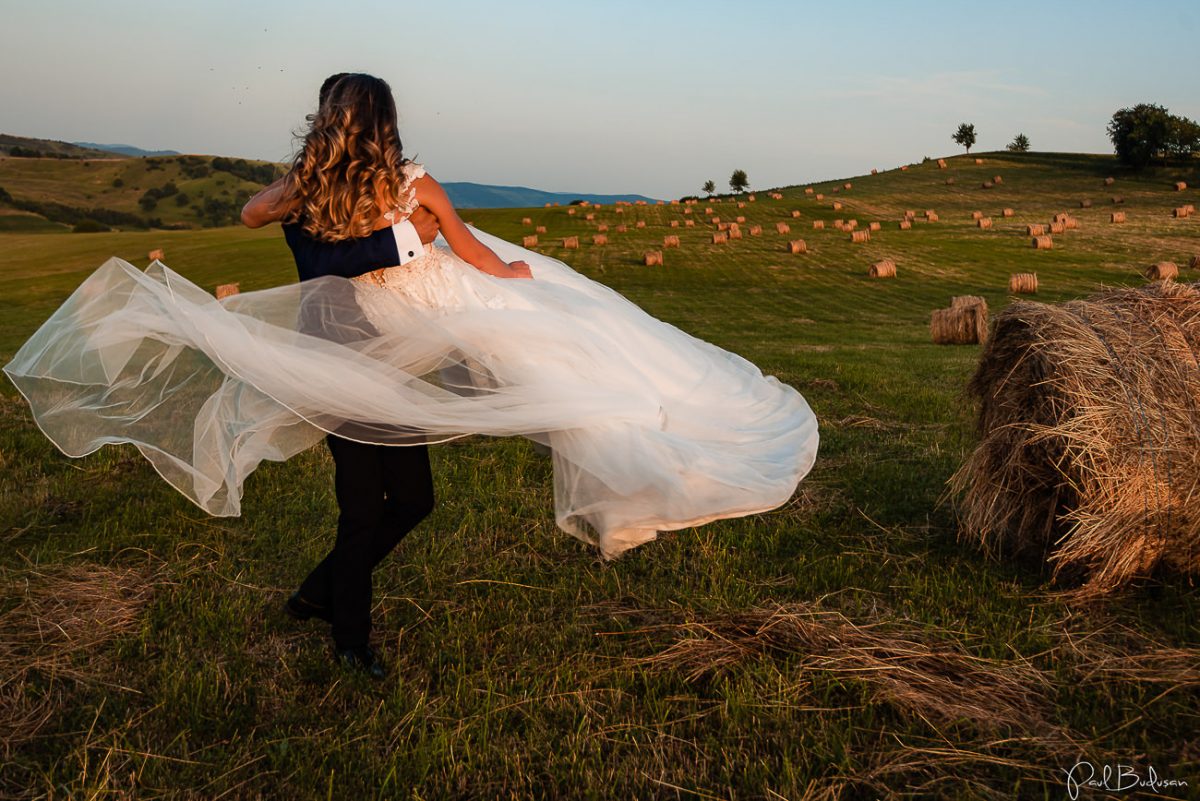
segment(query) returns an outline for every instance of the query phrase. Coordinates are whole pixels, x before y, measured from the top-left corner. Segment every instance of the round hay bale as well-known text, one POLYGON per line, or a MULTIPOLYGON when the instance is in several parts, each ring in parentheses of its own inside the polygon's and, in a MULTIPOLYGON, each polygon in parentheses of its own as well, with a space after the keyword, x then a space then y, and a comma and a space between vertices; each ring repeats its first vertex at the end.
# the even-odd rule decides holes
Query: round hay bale
POLYGON ((728 236, 731 240, 743 238, 743 234, 739 227, 735 224, 732 224, 728 232, 728 236))
MULTIPOLYGON (((597 225, 597 231, 603 233, 608 231, 610 227, 606 224, 602 223, 597 225)), ((673 221, 676 225, 678 221, 673 221)))
POLYGON ((931 209, 924 210, 924 215, 927 219, 933 216, 937 216, 935 210, 931 209))
POLYGON ((814 189, 810 187, 804 189, 804 194, 809 195, 813 195, 814 191, 814 189))
POLYGON ((718 216, 714 216, 710 218, 710 223, 718 226, 721 222, 721 218, 718 216))
POLYGON ((1104 180, 1104 185, 1107 186, 1112 186, 1115 181, 1115 179, 1111 177, 1106 177, 1104 180))
POLYGON ((164 249, 156 249, 149 251, 148 256, 149 261, 160 261, 165 258, 164 249))
POLYGON ((978 165, 982 165, 985 161, 981 158, 976 158, 975 160, 975 164, 978 165))
POLYGON ((693 227, 695 226, 695 222, 693 219, 689 219, 684 222, 685 227, 693 227))
POLYGON ((936 213, 926 214, 926 222, 938 222, 939 218, 936 213))
POLYGON ((579 240, 578 236, 562 237, 562 247, 565 249, 578 249, 579 245, 579 240))
POLYGON ((571 207, 567 209, 567 214, 571 216, 575 215, 577 210, 573 207, 571 207))
POLYGON ((872 278, 891 278, 896 276, 896 266, 893 260, 889 259, 886 259, 873 263, 870 268, 868 274, 872 278))
POLYGON ((215 297, 219 300, 236 295, 240 293, 240 282, 218 285, 215 290, 215 297))
POLYGON ((798 210, 792 210, 791 215, 792 218, 798 218, 802 216, 801 212, 798 210))
POLYGON ((900 171, 908 171, 909 168, 908 165, 903 165, 900 167, 900 171))
POLYGON ((1010 293, 1017 294, 1036 294, 1038 290, 1038 281, 1036 273, 1019 273, 1010 275, 1008 288, 1010 293))
POLYGON ((584 219, 586 220, 584 221, 594 221, 595 219, 595 215, 594 213, 590 213, 585 215, 584 219))
POLYGON ((1178 207, 1173 210, 1173 217, 1180 219, 1185 218, 1189 216, 1189 213, 1186 207, 1178 207))
POLYGON ((813 229, 825 229, 825 222, 822 220, 813 220, 812 225, 813 229))
POLYGON ((868 229, 873 232, 881 230, 881 223, 877 222, 869 222, 868 229))
POLYGON ((1147 268, 1144 273, 1147 278, 1151 280, 1174 280, 1178 275, 1178 266, 1173 262, 1164 261, 1156 263, 1147 268))
POLYGON ((615 229, 614 229, 616 233, 626 233, 628 229, 628 225, 620 224, 622 225, 617 225, 615 229))
POLYGON ((1001 185, 1003 182, 1002 176, 997 175, 992 178, 992 183, 995 185, 1001 185))
POLYGON ((915 219, 917 214, 915 210, 906 210, 904 214, 904 219, 910 220, 915 219))
POLYGON ((1193 256, 1190 261, 1189 268, 1195 270, 1200 268, 1200 254, 1193 256))
POLYGON ((985 217, 977 220, 977 224, 978 228, 983 229, 988 229, 992 228, 992 222, 991 218, 985 217))
POLYGON ((757 236, 761 235, 762 231, 761 225, 752 225, 749 229, 749 234, 752 236, 757 236))
POLYGON ((1072 217, 1068 217, 1064 220, 1063 225, 1065 230, 1074 230, 1078 229, 1078 222, 1077 218, 1072 217))
POLYGON ((1126 222, 1126 212, 1114 212, 1110 214, 1110 223, 1114 223, 1114 224, 1126 222))
POLYGON ((820 201, 824 199, 824 194, 820 193, 818 193, 815 197, 816 200, 820 201))
POLYGON ((866 230, 861 231, 852 231, 850 241, 853 243, 865 243, 870 241, 870 232, 866 230))
POLYGON ((693 210, 690 206, 686 206, 683 211, 683 214, 688 215, 689 215, 693 214, 693 210))
POLYGON ((680 221, 678 220, 671 220, 668 226, 672 228, 676 228, 680 227, 680 221))
POLYGON ((843 208, 843 204, 839 202, 834 202, 832 205, 833 210, 840 210, 843 208))
POLYGON ((1052 237, 1048 235, 1040 235, 1032 237, 1032 244, 1035 249, 1053 249, 1053 244, 1052 237))
POLYGON ((953 185, 956 183, 956 179, 954 177, 950 177, 945 180, 945 184, 948 185, 953 185))
POLYGON ((1195 213, 1194 205, 1188 204, 1183 207, 1187 212, 1189 216, 1195 213))
POLYGON ((536 225, 535 232, 539 234, 546 234, 546 226, 542 225, 537 227, 536 225))
POLYGON ((1079 201, 1080 208, 1090 208, 1092 205, 1092 201, 1086 198, 1079 201))
POLYGON ((1111 199, 1111 203, 1115 205, 1124 203, 1124 198, 1121 196, 1113 196, 1111 199))
POLYGON ((846 221, 845 225, 846 225, 847 230, 855 230, 858 226, 858 221, 855 219, 851 219, 846 221))
POLYGON ((986 189, 991 189, 994 185, 992 181, 985 181, 981 184, 981 188, 986 189))
POLYGON ((1175 183, 1175 187, 1176 191, 1184 191, 1188 188, 1186 182, 1180 181, 1175 183))
POLYGON ((910 220, 905 219, 898 222, 898 226, 900 230, 909 230, 912 228, 912 224, 910 220))
POLYGON ((636 222, 635 228, 640 229, 642 229, 646 228, 646 223, 647 222, 640 220, 636 222))
POLYGON ((737 207, 738 209, 742 209, 746 206, 745 202, 739 202, 737 203, 737 207))
POLYGON ((1010 218, 1015 216, 1015 211, 1011 208, 1006 208, 1002 210, 1002 217, 1006 218, 1010 218))
POLYGON ((976 221, 980 219, 984 216, 982 211, 973 211, 971 215, 971 219, 976 221))
POLYGON ((1074 585, 1066 595, 1082 598, 1108 596, 1156 570, 1195 576, 1200 570, 1200 472, 1194 468, 1200 441, 1200 373, 1193 355, 1200 351, 1200 290, 1193 286, 1163 281, 1133 289, 1117 289, 1057 305, 1018 300, 1001 312, 968 389, 979 402, 979 444, 950 482, 961 497, 959 531, 995 555, 1032 557, 1052 567, 1051 579, 1074 585))
POLYGON ((531 248, 538 245, 538 236, 536 235, 529 235, 523 236, 522 246, 526 248, 531 248))
POLYGON ((727 231, 731 228, 731 224, 726 222, 721 222, 723 223, 718 223, 717 228, 720 231, 727 231))
POLYGON ((958 308, 962 307, 982 304, 985 309, 987 305, 984 296, 965 295, 963 296, 953 296, 951 299, 951 308, 958 308))
POLYGON ((1061 234, 1065 232, 1065 224, 1060 222, 1055 222, 1050 224, 1049 228, 1050 234, 1061 234))
POLYGON ((968 303, 944 309, 934 310, 931 315, 930 329, 932 341, 936 344, 979 344, 987 340, 987 310, 986 301, 977 303, 968 303))
POLYGON ((645 266, 663 266, 663 251, 648 251, 644 253, 644 262, 645 266))
POLYGON ((593 245, 608 245, 608 239, 606 234, 597 234, 592 236, 593 245))
POLYGON ((1027 227, 1027 236, 1033 237, 1045 235, 1045 226, 1040 224, 1029 224, 1027 227))
POLYGON ((725 232, 714 232, 712 235, 712 244, 722 244, 727 243, 728 237, 725 232))
POLYGON ((807 253, 807 248, 805 240, 793 240, 788 243, 788 249, 791 254, 802 254, 807 253))
POLYGON ((750 202, 756 202, 756 195, 754 194, 749 194, 746 199, 750 202))
POLYGON ((852 183, 848 182, 843 185, 843 189, 850 190, 852 187, 852 183))
POLYGON ((948 165, 945 159, 939 158, 937 161, 937 165, 939 169, 946 169, 948 165))
POLYGON ((783 234, 790 233, 790 227, 787 223, 783 222, 777 222, 775 227, 778 233, 783 234))
POLYGON ((745 216, 738 216, 735 221, 739 224, 743 224, 747 221, 745 216))
POLYGON ((521 221, 522 225, 532 225, 532 221, 530 217, 523 217, 521 221))

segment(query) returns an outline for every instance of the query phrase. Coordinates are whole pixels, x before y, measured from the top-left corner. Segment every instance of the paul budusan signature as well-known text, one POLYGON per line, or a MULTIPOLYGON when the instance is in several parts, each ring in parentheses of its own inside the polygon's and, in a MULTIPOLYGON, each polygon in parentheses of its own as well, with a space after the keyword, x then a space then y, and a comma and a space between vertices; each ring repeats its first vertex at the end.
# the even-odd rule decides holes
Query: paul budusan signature
POLYGON ((1094 788, 1110 791, 1121 791, 1143 788, 1154 790, 1165 788, 1180 788, 1188 786, 1188 781, 1181 779, 1170 779, 1160 778, 1152 765, 1147 768, 1144 777, 1134 766, 1118 764, 1101 766, 1099 773, 1093 763, 1086 761, 1077 762, 1068 772, 1066 780, 1069 797, 1074 801, 1078 798, 1081 788, 1094 788))

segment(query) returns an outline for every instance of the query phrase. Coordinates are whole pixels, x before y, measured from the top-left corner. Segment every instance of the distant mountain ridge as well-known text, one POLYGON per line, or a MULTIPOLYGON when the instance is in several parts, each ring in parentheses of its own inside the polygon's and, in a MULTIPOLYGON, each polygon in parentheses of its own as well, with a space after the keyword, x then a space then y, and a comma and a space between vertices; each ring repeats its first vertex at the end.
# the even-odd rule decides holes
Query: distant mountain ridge
POLYGON ((145 150, 128 144, 101 144, 89 142, 72 142, 77 146, 83 148, 103 151, 131 157, 171 156, 181 155, 180 151, 168 150, 145 150))
POLYGON ((524 187, 487 185, 469 182, 443 182, 443 186, 454 205, 459 208, 514 208, 544 206, 547 202, 566 205, 575 200, 582 200, 591 203, 610 204, 620 201, 630 202, 643 201, 654 203, 656 199, 636 194, 603 194, 551 192, 524 187))

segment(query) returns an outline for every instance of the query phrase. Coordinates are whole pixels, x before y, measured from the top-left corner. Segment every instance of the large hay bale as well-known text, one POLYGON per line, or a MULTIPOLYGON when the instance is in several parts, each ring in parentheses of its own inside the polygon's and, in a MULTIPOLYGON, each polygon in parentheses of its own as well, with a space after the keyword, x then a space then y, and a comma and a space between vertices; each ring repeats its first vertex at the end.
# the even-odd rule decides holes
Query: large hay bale
POLYGON ((843 208, 843 204, 839 202, 833 202, 832 205, 832 209, 836 211, 836 210, 840 210, 843 208))
MULTIPOLYGON (((609 226, 606 224, 600 223, 602 224, 598 224, 596 230, 599 232, 604 233, 609 230, 609 226)), ((676 220, 672 222, 677 222, 676 220)))
POLYGON ((1161 282, 1134 289, 1116 289, 1056 306, 1019 300, 1001 312, 968 390, 980 401, 979 444, 951 481, 962 496, 959 531, 994 553, 1031 556, 1052 565, 1052 580, 1069 579, 1075 597, 1094 597, 1114 593, 1158 567, 1194 576, 1200 569, 1200 472, 1195 468, 1200 446, 1200 372, 1194 355, 1200 351, 1200 291, 1193 285, 1161 282))
POLYGON ((824 199, 824 194, 822 193, 818 193, 815 197, 816 200, 820 201, 824 199))
POLYGON ((671 220, 668 226, 672 228, 676 228, 680 227, 680 221, 678 220, 671 220))
POLYGON ((1041 236, 1045 234, 1045 226, 1041 224, 1029 224, 1027 227, 1027 236, 1041 236))
POLYGON ((746 199, 750 202, 756 202, 756 195, 754 194, 749 194, 746 199))
POLYGON ((1032 238, 1032 244, 1035 249, 1053 249, 1053 241, 1051 236, 1047 235, 1040 235, 1032 238))
POLYGON ((535 233, 542 234, 546 234, 546 226, 541 225, 535 227, 535 233))
POLYGON ((983 296, 965 295, 963 296, 953 296, 951 299, 951 308, 957 308, 982 304, 986 310, 986 300, 983 296))
POLYGON ((726 222, 721 222, 723 223, 718 223, 717 228, 720 231, 729 231, 731 224, 726 222))
POLYGON ((762 234, 762 229, 761 225, 752 225, 749 229, 749 234, 752 236, 758 236, 762 234))
POLYGON ((971 215, 971 219, 976 221, 984 217, 983 211, 973 211, 971 215))
POLYGON ((813 229, 825 229, 825 222, 822 220, 814 220, 812 224, 813 229))
POLYGON ((1011 208, 1004 208, 1002 211, 1002 217, 1006 218, 1010 218, 1015 216, 1015 211, 1011 208))
POLYGON ((663 251, 648 251, 644 253, 644 262, 645 266, 663 266, 663 251))
POLYGON ((584 216, 585 221, 594 221, 595 219, 595 214, 593 213, 589 213, 584 216))
POLYGON ((1154 280, 1174 280, 1178 275, 1178 266, 1173 262, 1164 261, 1156 263, 1148 267, 1144 272, 1145 276, 1149 279, 1154 280))
POLYGON ((889 259, 886 259, 873 263, 868 272, 869 277, 874 278, 888 278, 896 276, 896 266, 893 260, 889 259))
POLYGON ((793 210, 791 213, 791 217, 794 218, 798 218, 802 216, 800 211, 798 210, 793 210))
POLYGON ((688 206, 683 209, 683 214, 688 215, 692 215, 693 213, 693 209, 689 206, 688 206))
POLYGON ((578 249, 579 245, 579 240, 578 236, 572 236, 562 238, 562 247, 565 249, 578 249))
POLYGON ((869 231, 875 232, 881 230, 881 223, 877 222, 870 222, 868 226, 869 231))
POLYGON ((807 246, 805 240, 793 240, 788 243, 788 249, 791 254, 802 254, 807 253, 807 246))
POLYGON ((927 219, 931 217, 936 216, 936 211, 932 209, 928 209, 924 211, 924 215, 927 219))
POLYGON ((1193 204, 1188 204, 1183 207, 1189 215, 1195 214, 1195 208, 1193 204))
POLYGON ((628 230, 628 226, 624 224, 620 224, 622 225, 617 225, 614 229, 616 233, 626 233, 628 230))
POLYGON ((900 167, 900 171, 908 171, 909 168, 908 165, 903 165, 900 167))
POLYGON ((1176 191, 1184 191, 1188 188, 1186 182, 1180 181, 1175 183, 1175 187, 1176 191))
POLYGON ((978 228, 983 229, 988 229, 992 228, 992 222, 991 218, 985 217, 977 220, 977 224, 978 228))
POLYGON ((731 224, 728 233, 729 240, 739 240, 743 238, 743 234, 740 228, 735 224, 731 224))
POLYGON ((935 213, 928 213, 925 218, 927 222, 939 222, 939 216, 935 213))
POLYGON ((532 225, 532 221, 530 217, 523 217, 521 221, 522 225, 532 225))
POLYGON ((737 207, 738 209, 742 209, 746 206, 745 202, 739 202, 737 203, 737 207))
POLYGON ((1188 217, 1189 215, 1188 209, 1185 207, 1178 207, 1173 210, 1173 217, 1180 219, 1188 217))
POLYGON ((851 219, 846 221, 845 225, 847 230, 853 230, 858 227, 858 223, 857 219, 851 219))
POLYGON ((968 300, 961 301, 949 308, 932 311, 930 326, 932 341, 936 344, 980 344, 987 340, 987 304, 983 299, 975 296, 966 296, 968 300))
POLYGON ((721 218, 718 216, 714 216, 710 218, 710 223, 718 226, 721 222, 721 218))
POLYGON ((777 222, 775 227, 778 233, 783 234, 790 233, 790 227, 787 223, 783 222, 777 222))
POLYGON ((215 297, 219 300, 236 295, 240 293, 240 282, 218 285, 215 290, 215 297))
POLYGON ((644 229, 646 226, 646 222, 642 220, 640 220, 636 222, 635 228, 640 229, 644 229))
POLYGON ((1008 288, 1010 293, 1017 294, 1035 294, 1038 290, 1038 281, 1036 273, 1019 273, 1010 275, 1008 288))
POLYGON ((852 187, 852 183, 848 182, 843 184, 843 188, 849 191, 852 187))
POLYGON ((531 248, 538 245, 538 237, 536 234, 530 235, 523 236, 522 246, 526 248, 531 248))
POLYGON ((722 244, 727 243, 728 239, 726 232, 714 232, 712 235, 712 244, 722 244))
POLYGON ((592 237, 593 245, 608 245, 608 239, 606 234, 597 234, 592 237))
POLYGON ((997 175, 992 178, 992 183, 995 185, 1001 185, 1003 182, 1002 176, 997 175))
POLYGON ((911 220, 906 219, 899 221, 898 226, 900 230, 910 230, 912 226, 911 220))
POLYGON ((744 216, 737 216, 735 221, 739 224, 744 224, 746 221, 746 217, 744 216))
POLYGON ((1065 232, 1065 224, 1061 222, 1052 222, 1049 227, 1049 232, 1052 234, 1061 234, 1065 232))
POLYGON ((693 227, 695 226, 695 222, 693 219, 689 219, 684 222, 685 227, 693 227))
POLYGON ((916 218, 917 212, 914 210, 906 210, 904 214, 904 218, 908 220, 912 220, 916 218))
POLYGON ((151 262, 156 261, 160 261, 165 258, 164 249, 155 249, 148 252, 148 258, 151 262))
POLYGON ((870 232, 866 230, 860 231, 852 231, 850 241, 853 243, 864 243, 870 241, 870 232))
POLYGON ((1126 222, 1126 212, 1114 212, 1110 214, 1110 223, 1122 223, 1126 222))

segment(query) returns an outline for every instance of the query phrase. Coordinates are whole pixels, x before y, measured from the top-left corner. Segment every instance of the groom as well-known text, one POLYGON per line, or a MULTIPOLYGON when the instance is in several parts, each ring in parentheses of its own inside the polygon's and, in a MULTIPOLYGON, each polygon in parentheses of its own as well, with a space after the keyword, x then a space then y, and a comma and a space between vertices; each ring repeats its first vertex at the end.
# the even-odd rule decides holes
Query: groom
MULTIPOLYGON (((427 445, 389 446, 362 443, 329 434, 326 439, 335 464, 335 489, 339 511, 336 543, 326 557, 316 566, 284 606, 288 614, 303 621, 315 616, 332 624, 335 659, 343 665, 382 679, 386 670, 370 645, 371 572, 408 532, 433 510, 434 497, 427 445)), ((439 231, 436 217, 419 207, 405 222, 376 230, 367 237, 330 243, 313 239, 295 222, 282 226, 302 281, 329 275, 351 278, 382 267, 404 264, 424 254, 423 244, 434 241, 439 231)), ((281 201, 283 182, 281 178, 255 195, 242 210, 242 223, 253 229, 287 218, 289 210, 281 201)), ((319 103, 323 105, 330 89, 344 74, 329 77, 321 87, 319 103)))

